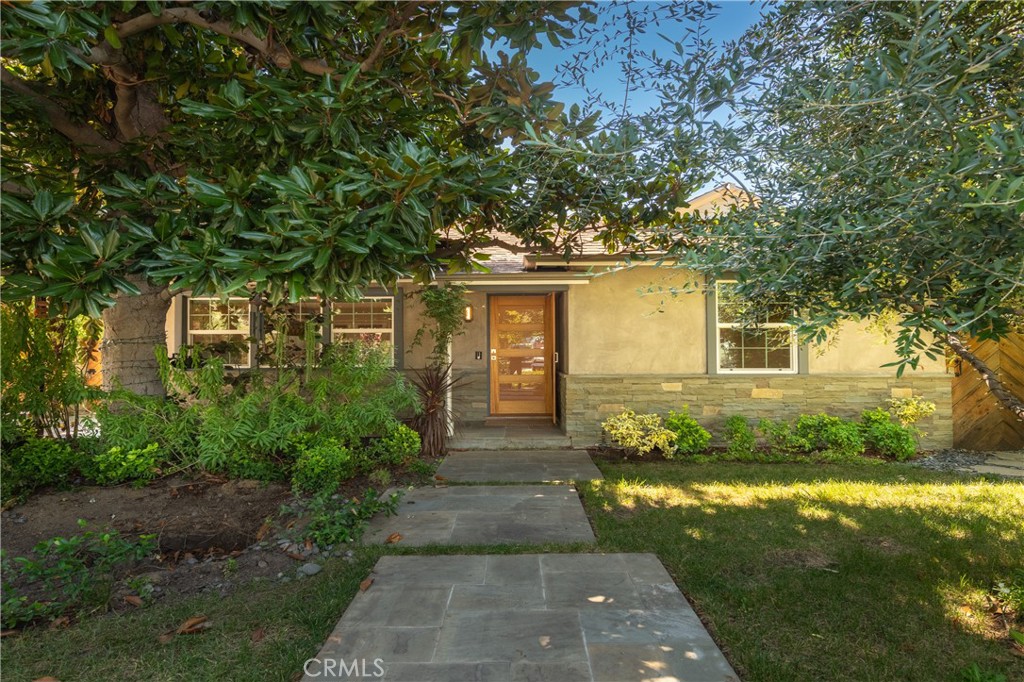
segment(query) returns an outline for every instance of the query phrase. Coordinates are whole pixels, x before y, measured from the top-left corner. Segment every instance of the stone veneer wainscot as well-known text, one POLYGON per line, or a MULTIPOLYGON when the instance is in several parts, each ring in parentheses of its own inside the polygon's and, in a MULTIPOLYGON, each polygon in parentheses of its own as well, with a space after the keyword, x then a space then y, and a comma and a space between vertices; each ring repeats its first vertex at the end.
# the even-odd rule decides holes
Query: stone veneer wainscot
POLYGON ((689 404, 690 413, 717 437, 725 420, 738 413, 755 422, 760 418, 793 419, 802 414, 826 413, 856 419, 862 410, 888 406, 889 398, 916 395, 936 403, 936 412, 916 425, 926 433, 921 439, 922 449, 934 449, 952 446, 951 385, 946 375, 883 377, 857 375, 788 375, 784 376, 744 375, 562 375, 559 400, 563 410, 564 429, 578 447, 601 440, 601 421, 628 408, 640 412, 654 412, 666 416, 668 412, 689 404))

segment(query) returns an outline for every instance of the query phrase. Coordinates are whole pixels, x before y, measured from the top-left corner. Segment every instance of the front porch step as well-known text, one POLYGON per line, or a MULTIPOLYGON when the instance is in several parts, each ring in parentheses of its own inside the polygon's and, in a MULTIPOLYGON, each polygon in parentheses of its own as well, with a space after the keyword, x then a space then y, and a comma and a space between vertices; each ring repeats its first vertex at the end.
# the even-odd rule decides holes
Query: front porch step
POLYGON ((585 447, 585 444, 574 443, 572 438, 564 434, 556 427, 550 424, 525 424, 485 425, 470 425, 459 428, 450 442, 449 447, 454 450, 544 450, 585 447))
POLYGON ((552 483, 597 480, 603 477, 600 471, 593 463, 586 451, 562 449, 558 450, 498 451, 461 451, 449 453, 437 470, 437 475, 448 481, 458 483, 484 482, 501 483, 552 483))

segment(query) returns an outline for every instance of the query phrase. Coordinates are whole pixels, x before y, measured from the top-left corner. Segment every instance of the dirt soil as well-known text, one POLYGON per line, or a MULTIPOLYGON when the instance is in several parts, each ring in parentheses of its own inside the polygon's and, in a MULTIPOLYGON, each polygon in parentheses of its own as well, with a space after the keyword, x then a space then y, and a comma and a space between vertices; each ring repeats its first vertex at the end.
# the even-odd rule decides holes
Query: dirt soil
POLYGON ((276 516, 280 508, 290 497, 290 490, 283 484, 265 484, 255 481, 188 480, 172 477, 142 488, 128 486, 104 487, 86 487, 72 491, 33 494, 27 501, 4 512, 0 524, 4 554, 9 557, 26 555, 38 542, 54 537, 81 534, 78 519, 87 521, 86 530, 99 531, 112 529, 127 535, 155 534, 162 554, 188 551, 197 554, 211 551, 224 553, 242 549, 255 541, 257 532, 266 519, 276 516))

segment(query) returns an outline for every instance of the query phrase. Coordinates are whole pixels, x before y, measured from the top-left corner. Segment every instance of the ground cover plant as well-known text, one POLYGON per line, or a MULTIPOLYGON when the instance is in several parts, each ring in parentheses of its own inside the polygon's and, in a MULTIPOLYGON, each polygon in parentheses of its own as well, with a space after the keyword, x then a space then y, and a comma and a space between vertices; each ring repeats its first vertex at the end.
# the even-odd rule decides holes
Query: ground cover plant
POLYGON ((86 528, 86 523, 81 521, 82 532, 76 535, 45 540, 33 547, 32 557, 21 556, 3 560, 3 592, 2 623, 6 629, 44 619, 63 618, 67 614, 106 610, 116 583, 135 563, 152 553, 157 545, 153 535, 144 535, 138 538, 124 537, 116 531, 98 531, 86 528))

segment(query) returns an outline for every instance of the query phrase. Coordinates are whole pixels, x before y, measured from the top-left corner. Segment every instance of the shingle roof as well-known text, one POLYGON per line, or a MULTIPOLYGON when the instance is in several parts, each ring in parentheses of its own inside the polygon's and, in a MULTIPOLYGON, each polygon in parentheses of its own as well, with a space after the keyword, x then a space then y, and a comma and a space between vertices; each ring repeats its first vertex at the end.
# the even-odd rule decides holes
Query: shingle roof
MULTIPOLYGON (((489 269, 491 274, 503 275, 526 272, 532 269, 531 261, 538 255, 561 258, 562 254, 537 252, 527 253, 516 252, 499 244, 488 246, 480 250, 479 254, 486 255, 486 259, 479 259, 480 263, 489 269)), ((712 212, 725 209, 739 202, 745 191, 727 182, 695 197, 689 201, 689 207, 681 210, 687 212, 712 212)), ((600 231, 597 227, 579 232, 580 241, 574 245, 570 261, 597 257, 623 255, 608 250, 598 237, 600 231)), ((515 236, 505 233, 495 232, 491 234, 492 239, 514 245, 517 241, 515 236)))

